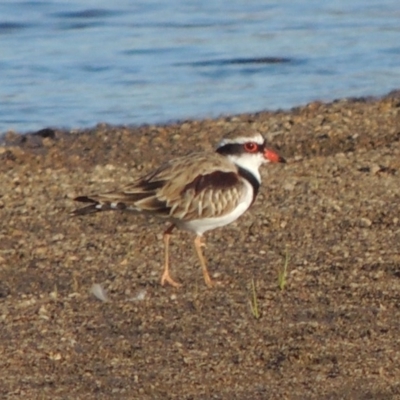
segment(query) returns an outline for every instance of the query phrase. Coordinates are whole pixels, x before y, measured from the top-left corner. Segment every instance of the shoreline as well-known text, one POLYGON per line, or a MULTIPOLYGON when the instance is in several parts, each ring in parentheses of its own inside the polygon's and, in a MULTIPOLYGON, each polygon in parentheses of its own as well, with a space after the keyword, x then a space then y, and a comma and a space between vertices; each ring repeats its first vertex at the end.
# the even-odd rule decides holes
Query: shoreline
POLYGON ((19 135, 35 135, 47 137, 53 135, 51 131, 56 132, 73 133, 91 131, 95 130, 100 127, 112 129, 120 128, 133 130, 142 129, 149 127, 165 127, 205 121, 213 121, 228 120, 234 118, 240 118, 246 116, 253 117, 261 114, 292 113, 315 104, 327 106, 343 101, 348 102, 378 102, 391 97, 400 97, 400 89, 394 89, 381 96, 367 96, 338 98, 330 101, 318 100, 313 101, 286 109, 268 109, 251 112, 235 114, 225 114, 215 117, 190 117, 183 119, 173 120, 157 123, 149 123, 126 125, 111 124, 104 121, 100 122, 93 126, 89 127, 84 127, 64 128, 52 126, 44 126, 40 129, 33 131, 32 130, 21 132, 16 131, 12 129, 7 130, 0 133, 0 145, 2 145, 6 136, 19 135))

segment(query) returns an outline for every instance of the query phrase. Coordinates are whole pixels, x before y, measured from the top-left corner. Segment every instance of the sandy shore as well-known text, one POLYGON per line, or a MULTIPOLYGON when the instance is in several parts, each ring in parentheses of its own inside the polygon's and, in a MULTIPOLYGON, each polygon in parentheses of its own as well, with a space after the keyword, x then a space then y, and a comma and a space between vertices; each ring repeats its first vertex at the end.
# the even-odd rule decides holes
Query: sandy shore
POLYGON ((13 399, 393 399, 400 394, 400 92, 394 92, 381 99, 340 100, 329 104, 315 103, 285 112, 269 112, 159 126, 132 128, 100 125, 93 129, 69 132, 48 129, 29 135, 6 134, 0 150, 0 398, 13 399), (289 162, 264 168, 262 191, 250 212, 229 227, 208 233, 206 255, 211 273, 220 284, 214 289, 206 289, 192 244, 193 236, 177 232, 172 243, 172 275, 185 285, 179 290, 159 285, 163 254, 161 238, 164 223, 122 213, 108 213, 82 218, 69 218, 68 213, 75 208, 72 196, 116 188, 167 159, 201 149, 211 150, 225 133, 241 127, 260 130, 289 162), (278 288, 278 270, 283 268, 285 257, 289 257, 287 282, 283 291, 278 288), (90 291, 93 284, 101 285, 107 292, 108 302, 100 301, 90 291), (251 311, 252 279, 256 286, 256 297, 261 316, 258 320, 251 311))

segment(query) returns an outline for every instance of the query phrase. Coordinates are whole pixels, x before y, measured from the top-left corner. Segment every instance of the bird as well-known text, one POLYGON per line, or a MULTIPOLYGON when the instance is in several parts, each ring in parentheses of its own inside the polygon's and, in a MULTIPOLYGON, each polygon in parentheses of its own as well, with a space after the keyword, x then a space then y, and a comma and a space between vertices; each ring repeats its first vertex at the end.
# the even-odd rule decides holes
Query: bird
POLYGON ((172 233, 175 228, 195 233, 194 246, 201 266, 205 284, 211 288, 214 284, 209 274, 206 261, 202 249, 205 245, 204 233, 211 230, 230 224, 247 211, 254 202, 259 191, 261 180, 259 169, 262 164, 273 163, 286 163, 285 159, 274 150, 268 146, 265 138, 257 131, 238 131, 234 130, 223 137, 217 146, 215 152, 197 152, 169 160, 150 172, 133 180, 119 190, 97 194, 74 197, 75 202, 90 203, 82 208, 78 208, 70 213, 76 217, 110 210, 126 210, 159 217, 168 221, 169 225, 163 234, 164 250, 164 267, 160 285, 168 284, 176 288, 183 286, 170 276, 169 247, 172 233))

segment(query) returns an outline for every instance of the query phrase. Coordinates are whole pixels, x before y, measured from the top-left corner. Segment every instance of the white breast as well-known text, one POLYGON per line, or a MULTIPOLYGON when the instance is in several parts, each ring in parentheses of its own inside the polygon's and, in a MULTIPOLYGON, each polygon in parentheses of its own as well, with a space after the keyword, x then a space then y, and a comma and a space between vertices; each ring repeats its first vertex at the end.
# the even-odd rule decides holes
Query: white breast
POLYGON ((181 229, 196 233, 198 235, 202 235, 207 231, 230 224, 238 218, 249 208, 252 203, 253 199, 253 187, 248 181, 244 180, 245 188, 243 191, 243 195, 242 200, 236 208, 231 212, 223 216, 192 220, 193 221, 174 221, 175 224, 181 229))

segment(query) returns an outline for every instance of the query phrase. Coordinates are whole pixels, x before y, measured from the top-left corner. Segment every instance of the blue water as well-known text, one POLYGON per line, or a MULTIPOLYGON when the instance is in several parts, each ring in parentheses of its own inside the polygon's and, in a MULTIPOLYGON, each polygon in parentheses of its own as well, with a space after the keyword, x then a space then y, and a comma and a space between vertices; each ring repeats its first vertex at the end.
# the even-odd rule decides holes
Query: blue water
POLYGON ((288 108, 312 101, 357 96, 382 95, 400 86, 400 4, 398 0, 358 0, 348 1, 284 0, 266 1, 220 0, 196 2, 189 0, 119 0, 113 1, 95 0, 33 1, 1 0, 0 8, 0 132, 11 130, 25 132, 48 127, 80 128, 92 126, 100 122, 131 125, 174 121, 180 119, 208 117, 269 109, 288 108))

